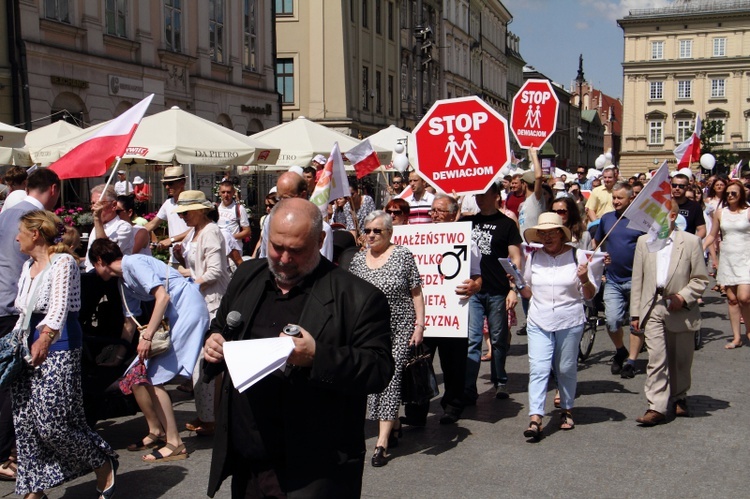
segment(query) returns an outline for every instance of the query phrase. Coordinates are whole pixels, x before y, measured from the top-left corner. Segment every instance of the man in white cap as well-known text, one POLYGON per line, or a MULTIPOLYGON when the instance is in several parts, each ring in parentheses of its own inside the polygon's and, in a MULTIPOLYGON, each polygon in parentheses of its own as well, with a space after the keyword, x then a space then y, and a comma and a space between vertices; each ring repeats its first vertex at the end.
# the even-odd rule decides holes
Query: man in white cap
POLYGON ((119 180, 115 183, 114 187, 116 195, 128 195, 133 192, 133 184, 128 181, 125 170, 118 170, 117 175, 119 180))
POLYGON ((317 154, 313 159, 310 165, 316 168, 316 174, 315 178, 316 182, 319 180, 322 173, 322 171, 325 166, 327 160, 325 156, 321 154, 317 154))
MULTIPOLYGON (((185 187, 186 178, 182 166, 173 166, 165 168, 162 182, 166 189, 169 197, 160 208, 156 216, 144 227, 150 232, 157 228, 163 221, 167 221, 168 225, 168 232, 170 237, 162 240, 158 244, 163 248, 171 247, 173 244, 182 240, 188 232, 188 228, 185 222, 174 210, 177 206, 177 200, 185 187)), ((171 263, 177 263, 171 258, 171 263)))
POLYGON ((149 185, 145 183, 144 179, 140 176, 136 176, 133 181, 133 193, 135 197, 135 203, 147 203, 150 198, 150 192, 149 185))

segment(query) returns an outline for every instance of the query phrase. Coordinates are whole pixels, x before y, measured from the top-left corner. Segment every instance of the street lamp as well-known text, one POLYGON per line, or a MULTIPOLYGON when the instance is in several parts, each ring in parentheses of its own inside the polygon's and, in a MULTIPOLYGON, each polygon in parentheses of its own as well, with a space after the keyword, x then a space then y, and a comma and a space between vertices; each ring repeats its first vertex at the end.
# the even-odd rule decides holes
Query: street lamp
MULTIPOLYGON (((578 95, 579 121, 579 125, 578 129, 581 130, 582 118, 582 87, 585 80, 583 69, 583 58, 581 53, 579 56, 579 65, 577 75, 575 80, 577 84, 578 88, 578 95)), ((585 147, 583 140, 579 140, 580 148, 580 152, 582 153, 585 147)), ((583 160, 581 153, 579 156, 579 161, 583 160)), ((587 153, 586 164, 588 167, 588 155, 587 153)))

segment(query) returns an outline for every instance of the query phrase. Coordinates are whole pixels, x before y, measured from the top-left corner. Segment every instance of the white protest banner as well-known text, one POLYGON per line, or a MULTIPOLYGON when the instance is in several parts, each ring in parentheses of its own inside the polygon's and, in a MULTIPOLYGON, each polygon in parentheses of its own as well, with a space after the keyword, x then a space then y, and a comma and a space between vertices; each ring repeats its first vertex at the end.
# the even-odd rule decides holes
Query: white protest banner
POLYGON ((444 337, 465 338, 468 334, 468 300, 463 300, 455 293, 456 287, 470 277, 471 243, 471 222, 466 222, 443 223, 394 226, 393 243, 407 247, 413 254, 423 282, 423 292, 425 300, 425 337, 444 337))

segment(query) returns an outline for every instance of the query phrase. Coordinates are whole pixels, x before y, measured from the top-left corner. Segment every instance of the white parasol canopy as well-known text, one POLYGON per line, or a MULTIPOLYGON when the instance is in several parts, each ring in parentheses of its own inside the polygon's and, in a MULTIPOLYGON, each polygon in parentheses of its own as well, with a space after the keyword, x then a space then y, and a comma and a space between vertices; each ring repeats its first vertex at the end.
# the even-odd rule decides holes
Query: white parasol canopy
POLYGON ((60 145, 83 132, 83 129, 61 120, 28 132, 25 137, 25 143, 27 148, 34 163, 38 163, 44 165, 48 165, 57 160, 67 149, 63 150, 60 145))
MULTIPOLYGON (((152 161, 163 163, 173 163, 209 166, 243 165, 251 164, 259 158, 273 158, 274 154, 278 155, 278 151, 257 141, 241 140, 237 137, 248 139, 238 133, 175 107, 143 118, 131 140, 123 159, 123 163, 152 161)), ((48 145, 43 149, 51 159, 48 163, 52 162, 89 138, 108 121, 85 129, 64 141, 48 145)))
POLYGON ((380 164, 388 165, 396 155, 394 151, 396 144, 401 143, 406 147, 411 137, 411 133, 399 128, 394 125, 390 125, 390 126, 368 137, 372 146, 389 151, 391 151, 391 156, 388 157, 388 161, 380 164))
POLYGON ((24 137, 28 134, 26 130, 2 123, 0 123, 0 165, 8 165, 31 166, 32 162, 29 153, 24 147, 24 137))
MULTIPOLYGON (((252 135, 251 138, 259 140, 281 150, 276 166, 287 168, 294 165, 307 166, 317 154, 321 154, 328 157, 332 151, 334 143, 338 141, 339 147, 342 152, 348 151, 360 143, 359 140, 332 129, 316 123, 301 116, 293 120, 252 135)), ((390 151, 376 147, 373 143, 373 148, 381 161, 390 162, 390 151)))

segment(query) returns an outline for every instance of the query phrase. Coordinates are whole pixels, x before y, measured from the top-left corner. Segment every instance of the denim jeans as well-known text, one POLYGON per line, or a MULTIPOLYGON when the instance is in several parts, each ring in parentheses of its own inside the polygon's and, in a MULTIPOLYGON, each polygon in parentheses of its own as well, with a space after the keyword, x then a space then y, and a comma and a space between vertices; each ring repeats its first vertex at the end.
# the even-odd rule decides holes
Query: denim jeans
POLYGON ((629 313, 631 286, 631 281, 620 283, 616 283, 609 279, 605 284, 603 295, 603 299, 605 307, 605 315, 607 327, 609 333, 615 333, 621 327, 629 324, 629 313))
POLYGON ((492 349, 491 372, 491 380, 494 386, 507 383, 507 374, 505 370, 505 366, 508 348, 508 333, 507 312, 505 303, 506 295, 493 295, 486 293, 477 293, 469 298, 469 315, 468 348, 465 391, 466 399, 475 400, 479 397, 476 384, 481 362, 482 339, 484 317, 487 317, 492 349))
POLYGON ((527 325, 528 343, 528 352, 530 369, 528 390, 529 396, 529 415, 544 415, 546 395, 551 368, 554 361, 554 369, 561 400, 561 409, 571 409, 575 398, 577 379, 577 364, 580 342, 584 325, 553 331, 545 331, 528 321, 527 325))

